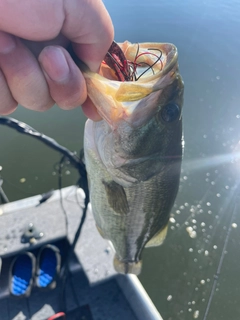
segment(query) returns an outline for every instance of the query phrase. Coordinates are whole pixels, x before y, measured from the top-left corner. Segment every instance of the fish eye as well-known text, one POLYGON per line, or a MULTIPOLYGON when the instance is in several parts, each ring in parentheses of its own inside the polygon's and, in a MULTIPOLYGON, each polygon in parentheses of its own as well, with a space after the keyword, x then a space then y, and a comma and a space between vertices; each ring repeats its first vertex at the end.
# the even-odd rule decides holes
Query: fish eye
POLYGON ((170 103, 166 105, 165 105, 160 112, 162 120, 169 123, 174 121, 179 118, 180 114, 180 109, 178 105, 174 103, 170 103))

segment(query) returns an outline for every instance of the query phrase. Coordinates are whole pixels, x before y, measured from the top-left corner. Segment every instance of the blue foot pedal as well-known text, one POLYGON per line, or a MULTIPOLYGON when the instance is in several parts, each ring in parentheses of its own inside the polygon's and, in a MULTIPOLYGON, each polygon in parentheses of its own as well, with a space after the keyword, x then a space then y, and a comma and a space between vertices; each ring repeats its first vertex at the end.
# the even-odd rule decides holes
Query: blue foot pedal
POLYGON ((16 257, 13 261, 12 266, 10 270, 10 291, 12 295, 20 297, 27 297, 30 295, 32 287, 33 282, 33 278, 35 271, 36 260, 33 254, 29 252, 26 252, 16 257))
POLYGON ((58 248, 56 246, 52 245, 47 245, 42 248, 41 249, 38 255, 37 268, 37 270, 36 285, 41 288, 47 288, 52 289, 56 287, 56 281, 60 271, 61 259, 60 252, 58 248))

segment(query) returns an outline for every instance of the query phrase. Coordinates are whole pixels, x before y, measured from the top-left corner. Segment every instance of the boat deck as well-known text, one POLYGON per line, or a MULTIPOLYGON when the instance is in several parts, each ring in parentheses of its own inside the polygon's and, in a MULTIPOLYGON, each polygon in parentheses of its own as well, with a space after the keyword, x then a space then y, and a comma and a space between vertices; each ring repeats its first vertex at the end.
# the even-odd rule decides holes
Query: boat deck
POLYGON ((63 262, 69 249, 69 245, 73 240, 82 215, 84 194, 82 190, 72 186, 54 192, 51 198, 38 206, 41 195, 5 204, 0 206, 0 224, 1 228, 0 241, 0 256, 2 260, 2 266, 0 274, 0 320, 22 319, 44 320, 58 312, 63 311, 65 305, 67 312, 67 319, 88 320, 136 320, 140 319, 157 320, 163 320, 135 275, 117 275, 112 265, 114 253, 109 242, 101 238, 96 229, 90 206, 87 213, 87 217, 70 263, 70 272, 66 282, 65 290, 63 290, 63 279, 59 278, 56 288, 52 290, 44 290, 34 286, 29 298, 18 298, 10 295, 9 290, 10 268, 12 260, 21 252, 28 251, 36 255, 43 245, 51 243, 59 247, 63 262), (32 239, 31 243, 23 243, 21 239, 29 224, 33 224, 39 233, 43 233, 42 237, 37 240, 32 239), (68 222, 67 231, 64 210, 66 213, 68 222))

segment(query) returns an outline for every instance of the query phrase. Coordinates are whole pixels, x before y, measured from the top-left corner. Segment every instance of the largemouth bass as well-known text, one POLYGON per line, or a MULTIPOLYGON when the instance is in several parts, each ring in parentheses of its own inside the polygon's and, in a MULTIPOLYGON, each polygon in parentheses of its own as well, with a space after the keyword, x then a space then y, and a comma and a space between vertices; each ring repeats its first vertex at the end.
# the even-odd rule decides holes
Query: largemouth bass
POLYGON ((85 126, 84 151, 89 183, 91 205, 97 228, 104 238, 110 240, 115 250, 114 266, 117 272, 139 274, 141 270, 141 254, 144 247, 161 245, 166 235, 170 212, 178 191, 182 154, 182 126, 183 82, 178 69, 178 58, 176 46, 169 44, 153 43, 133 44, 126 42, 119 44, 126 59, 123 63, 122 57, 109 53, 101 67, 100 74, 93 73, 85 68, 83 71, 89 96, 97 108, 103 120, 99 122, 87 121, 85 126))

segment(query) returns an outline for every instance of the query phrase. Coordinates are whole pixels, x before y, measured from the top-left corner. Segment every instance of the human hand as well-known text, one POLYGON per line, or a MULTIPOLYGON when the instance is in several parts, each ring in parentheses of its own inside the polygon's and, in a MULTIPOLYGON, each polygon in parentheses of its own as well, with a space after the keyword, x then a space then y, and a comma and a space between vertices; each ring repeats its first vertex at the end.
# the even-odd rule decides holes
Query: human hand
POLYGON ((82 74, 65 48, 72 43, 75 52, 80 59, 87 64, 92 71, 97 71, 103 59, 113 40, 113 28, 111 19, 101 0, 43 0, 39 1, 33 0, 0 0, 0 114, 4 115, 12 113, 16 109, 18 104, 32 110, 41 111, 47 110, 55 103, 60 107, 67 110, 82 105, 85 115, 95 121, 100 119, 95 107, 87 96, 86 84, 82 74))

